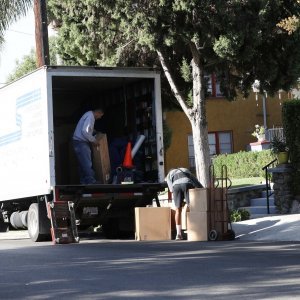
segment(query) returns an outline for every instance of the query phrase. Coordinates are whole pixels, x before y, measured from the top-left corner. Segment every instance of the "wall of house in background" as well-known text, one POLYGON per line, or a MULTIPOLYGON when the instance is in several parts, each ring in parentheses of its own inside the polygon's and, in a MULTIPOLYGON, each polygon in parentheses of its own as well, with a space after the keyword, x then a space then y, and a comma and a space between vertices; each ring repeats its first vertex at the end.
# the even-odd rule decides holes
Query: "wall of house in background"
MULTIPOLYGON (((211 98, 207 99, 207 118, 211 153, 217 150, 217 154, 228 149, 228 138, 231 145, 231 152, 247 151, 250 143, 257 141, 251 134, 254 130, 255 124, 264 125, 263 99, 259 94, 257 102, 254 92, 245 100, 241 98, 235 101, 229 101, 220 97, 211 98), (216 146, 212 145, 213 142, 217 142, 216 146)), ((189 152, 189 135, 192 140, 192 132, 190 124, 184 113, 180 111, 167 111, 164 115, 167 124, 171 129, 173 133, 171 146, 166 152, 165 163, 166 171, 174 167, 185 167, 189 168, 193 167, 189 158, 191 155, 191 144, 189 152)), ((288 94, 282 94, 281 101, 277 94, 272 98, 267 96, 266 103, 266 119, 268 128, 277 127, 282 127, 281 111, 283 102, 288 100, 288 94)))

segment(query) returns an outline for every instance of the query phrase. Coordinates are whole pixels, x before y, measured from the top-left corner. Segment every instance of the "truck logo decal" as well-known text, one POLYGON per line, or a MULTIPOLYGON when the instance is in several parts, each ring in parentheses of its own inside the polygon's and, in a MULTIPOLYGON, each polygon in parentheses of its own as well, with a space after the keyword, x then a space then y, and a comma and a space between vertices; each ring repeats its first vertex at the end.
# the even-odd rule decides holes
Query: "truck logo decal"
POLYGON ((19 109, 28 105, 41 99, 41 89, 36 89, 16 99, 16 125, 20 129, 16 131, 6 135, 0 136, 0 146, 2 146, 16 141, 21 139, 22 133, 22 116, 18 112, 19 109))

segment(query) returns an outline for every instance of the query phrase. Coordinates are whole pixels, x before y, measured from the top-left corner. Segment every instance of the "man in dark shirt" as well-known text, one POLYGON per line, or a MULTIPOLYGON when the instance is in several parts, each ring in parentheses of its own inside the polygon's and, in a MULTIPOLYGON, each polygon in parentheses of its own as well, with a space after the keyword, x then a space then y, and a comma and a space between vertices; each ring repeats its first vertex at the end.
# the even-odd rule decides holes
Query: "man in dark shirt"
POLYGON ((182 227, 181 222, 181 217, 182 207, 184 199, 187 205, 189 206, 189 189, 193 188, 198 187, 198 188, 203 187, 196 177, 186 168, 178 168, 170 170, 166 177, 166 181, 168 185, 169 190, 173 193, 173 200, 175 207, 175 218, 176 230, 177 234, 176 236, 176 240, 182 240, 182 236, 181 231, 182 227))

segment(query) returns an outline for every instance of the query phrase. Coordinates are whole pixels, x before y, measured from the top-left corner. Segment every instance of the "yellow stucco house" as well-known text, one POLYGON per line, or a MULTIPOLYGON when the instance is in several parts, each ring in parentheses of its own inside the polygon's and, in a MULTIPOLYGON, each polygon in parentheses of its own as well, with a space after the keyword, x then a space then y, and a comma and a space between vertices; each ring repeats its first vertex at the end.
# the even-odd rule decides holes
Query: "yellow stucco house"
MULTIPOLYGON (((252 93, 247 99, 240 98, 235 101, 229 101, 220 95, 216 95, 207 99, 206 103, 210 151, 211 155, 223 153, 231 153, 249 150, 249 144, 255 142, 256 138, 251 135, 256 124, 262 125, 266 124, 267 128, 282 127, 281 108, 284 101, 290 97, 286 94, 280 95, 278 94, 273 97, 266 97, 264 101, 263 96, 252 93)), ((192 130, 189 121, 186 116, 182 111, 168 111, 164 113, 164 119, 169 127, 172 131, 172 137, 171 146, 166 150, 165 157, 165 164, 166 170, 179 166, 181 167, 194 168, 192 130)))

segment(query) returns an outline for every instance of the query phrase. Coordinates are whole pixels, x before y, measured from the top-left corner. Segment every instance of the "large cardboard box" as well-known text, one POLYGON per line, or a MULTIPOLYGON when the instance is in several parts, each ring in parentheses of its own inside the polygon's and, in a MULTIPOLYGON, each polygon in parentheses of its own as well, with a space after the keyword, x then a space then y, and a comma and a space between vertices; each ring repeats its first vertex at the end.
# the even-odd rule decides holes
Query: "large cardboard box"
POLYGON ((96 174, 96 178, 99 182, 104 184, 109 183, 111 170, 110 164, 110 160, 108 147, 106 134, 99 133, 95 136, 98 142, 98 146, 93 146, 93 166, 96 174))
POLYGON ((135 216, 136 236, 136 240, 171 240, 171 209, 168 207, 135 207, 135 216))
POLYGON ((205 212, 209 210, 210 210, 210 190, 207 188, 194 188, 196 189, 191 189, 189 190, 190 210, 192 212, 205 212))
POLYGON ((188 241, 208 241, 209 223, 209 213, 205 212, 187 212, 187 237, 188 241))

